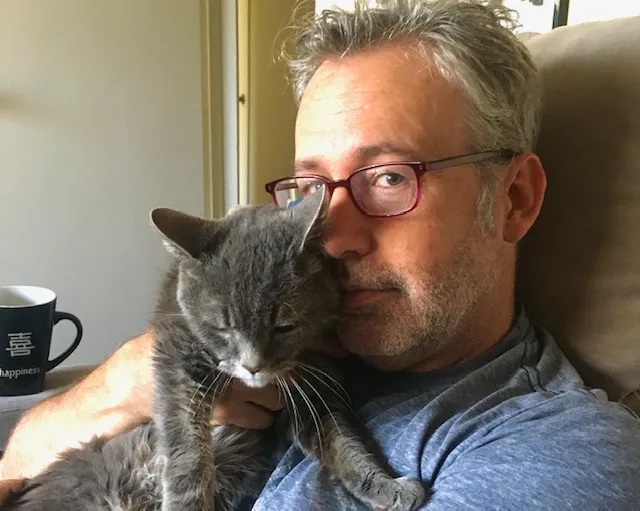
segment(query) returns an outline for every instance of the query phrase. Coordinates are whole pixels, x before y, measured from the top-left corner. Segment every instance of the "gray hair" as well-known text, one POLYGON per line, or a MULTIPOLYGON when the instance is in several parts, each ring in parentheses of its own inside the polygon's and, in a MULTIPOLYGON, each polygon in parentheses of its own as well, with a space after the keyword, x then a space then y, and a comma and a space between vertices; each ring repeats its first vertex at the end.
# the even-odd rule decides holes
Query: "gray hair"
MULTIPOLYGON (((354 10, 325 10, 299 29, 295 38, 293 56, 283 55, 288 65, 295 96, 299 102, 311 78, 324 61, 340 59, 379 46, 401 41, 415 41, 418 50, 431 56, 440 75, 460 90, 467 103, 468 144, 472 151, 507 149, 519 152, 532 151, 536 142, 540 121, 541 89, 539 74, 527 49, 512 32, 516 25, 514 12, 502 6, 488 6, 480 0, 386 0, 382 8, 369 8, 365 0, 355 0, 354 10)), ((479 164, 481 177, 485 186, 477 204, 482 227, 492 229, 493 196, 504 166, 495 163, 479 164)))

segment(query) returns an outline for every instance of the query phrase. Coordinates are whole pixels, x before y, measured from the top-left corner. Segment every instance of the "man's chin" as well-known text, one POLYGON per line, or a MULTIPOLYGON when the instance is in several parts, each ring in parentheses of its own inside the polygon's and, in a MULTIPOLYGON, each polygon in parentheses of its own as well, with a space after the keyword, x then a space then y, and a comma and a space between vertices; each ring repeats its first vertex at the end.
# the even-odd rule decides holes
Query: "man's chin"
POLYGON ((391 371, 410 370, 414 367, 437 355, 442 348, 442 342, 420 339, 396 322, 386 324, 379 321, 370 320, 365 322, 363 317, 360 322, 351 322, 338 327, 338 336, 340 343, 345 349, 371 367, 384 371, 391 371), (370 334, 363 336, 363 331, 370 334))
MULTIPOLYGON (((339 330, 338 335, 341 345, 351 354, 357 357, 370 366, 383 371, 391 371, 404 369, 412 364, 407 361, 406 347, 398 347, 394 349, 393 343, 389 343, 389 336, 381 335, 362 337, 362 329, 356 329, 354 325, 347 329, 339 330)), ((372 330, 368 329, 364 331, 381 331, 380 329, 372 330)))

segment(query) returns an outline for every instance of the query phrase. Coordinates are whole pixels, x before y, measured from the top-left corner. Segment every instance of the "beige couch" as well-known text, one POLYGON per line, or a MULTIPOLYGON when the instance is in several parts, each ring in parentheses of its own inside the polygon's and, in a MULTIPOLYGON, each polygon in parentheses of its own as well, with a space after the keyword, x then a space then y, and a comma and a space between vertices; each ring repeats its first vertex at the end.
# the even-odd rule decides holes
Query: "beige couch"
POLYGON ((636 411, 640 411, 640 17, 563 27, 525 40, 543 73, 545 98, 541 135, 537 149, 548 175, 548 190, 539 220, 522 244, 518 274, 518 294, 532 316, 550 330, 588 384, 605 389, 613 400, 622 400, 636 411))

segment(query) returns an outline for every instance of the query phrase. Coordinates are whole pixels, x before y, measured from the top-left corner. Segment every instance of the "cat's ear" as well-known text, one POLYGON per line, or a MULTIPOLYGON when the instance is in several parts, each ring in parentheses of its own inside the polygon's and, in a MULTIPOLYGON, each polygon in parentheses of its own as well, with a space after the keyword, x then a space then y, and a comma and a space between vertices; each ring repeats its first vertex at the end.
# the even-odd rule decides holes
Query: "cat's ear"
POLYGON ((153 226, 160 234, 166 247, 174 256, 183 258, 188 257, 197 258, 201 250, 205 229, 212 222, 198 217, 167 208, 155 208, 150 213, 150 219, 153 226))
POLYGON ((327 212, 329 200, 326 187, 323 187, 316 192, 306 197, 298 204, 294 206, 289 210, 289 214, 298 222, 302 223, 303 232, 303 236, 301 244, 301 250, 310 243, 320 241, 322 237, 322 222, 327 212))

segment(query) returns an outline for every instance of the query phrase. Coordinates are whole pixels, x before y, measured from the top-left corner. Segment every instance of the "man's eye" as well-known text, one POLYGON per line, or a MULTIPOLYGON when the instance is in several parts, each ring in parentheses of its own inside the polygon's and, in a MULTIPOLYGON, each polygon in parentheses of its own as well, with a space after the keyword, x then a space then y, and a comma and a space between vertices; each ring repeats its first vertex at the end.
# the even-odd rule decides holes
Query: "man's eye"
POLYGON ((313 181, 300 186, 300 189, 305 196, 314 193, 320 189, 322 187, 323 183, 319 181, 313 181))
POLYGON ((397 186, 403 183, 407 179, 401 174, 388 172, 386 173, 377 174, 374 185, 376 186, 389 187, 397 186))

